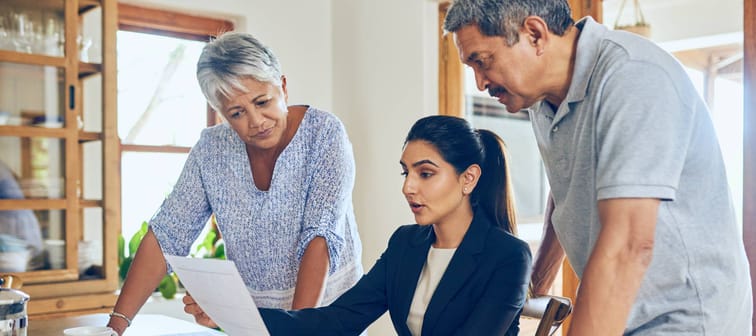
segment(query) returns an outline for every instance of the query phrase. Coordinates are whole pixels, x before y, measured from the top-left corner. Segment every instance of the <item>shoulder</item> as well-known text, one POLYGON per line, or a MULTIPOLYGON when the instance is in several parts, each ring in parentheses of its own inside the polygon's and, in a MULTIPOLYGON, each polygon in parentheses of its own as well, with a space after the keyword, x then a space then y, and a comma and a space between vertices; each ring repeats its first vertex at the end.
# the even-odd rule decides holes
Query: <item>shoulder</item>
POLYGON ((215 144, 221 142, 225 142, 234 141, 235 137, 239 138, 226 122, 212 126, 206 128, 201 131, 200 138, 195 146, 206 146, 210 144, 215 144))
POLYGON ((600 52, 596 61, 596 74, 610 82, 637 84, 640 87, 653 88, 664 85, 649 85, 649 83, 670 84, 679 91, 680 84, 689 82, 688 75, 678 61, 669 53, 651 41, 635 34, 623 31, 607 31, 599 42, 600 52))
POLYGON ((403 225, 397 228, 394 232, 390 238, 388 243, 389 247, 409 244, 411 242, 416 240, 420 240, 430 234, 432 230, 430 226, 423 226, 416 224, 412 224, 408 225, 403 225))
POLYGON ((310 106, 307 110, 304 117, 303 127, 304 127, 315 132, 313 133, 328 134, 338 133, 346 135, 345 127, 340 119, 333 113, 310 106))
POLYGON ((201 132, 200 137, 196 144, 192 148, 192 152, 206 154, 211 154, 215 152, 220 152, 233 145, 236 141, 241 141, 238 136, 230 127, 227 123, 223 123, 216 125, 205 128, 201 132))
POLYGON ((524 241, 516 237, 499 227, 491 227, 489 230, 486 241, 486 249, 489 254, 495 257, 509 260, 513 258, 520 260, 525 261, 529 264, 532 257, 531 251, 529 245, 524 241))

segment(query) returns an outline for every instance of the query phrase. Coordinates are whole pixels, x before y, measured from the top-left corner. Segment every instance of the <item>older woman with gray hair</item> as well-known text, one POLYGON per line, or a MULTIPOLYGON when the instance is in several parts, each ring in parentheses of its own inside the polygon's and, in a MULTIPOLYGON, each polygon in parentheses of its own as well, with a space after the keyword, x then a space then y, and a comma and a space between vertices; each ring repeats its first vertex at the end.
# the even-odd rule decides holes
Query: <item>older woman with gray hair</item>
MULTIPOLYGON (((364 274, 360 262, 361 247, 354 216, 351 196, 355 175, 354 157, 344 126, 335 115, 309 106, 288 106, 287 80, 274 53, 250 34, 229 31, 206 45, 198 61, 197 78, 208 103, 225 119, 224 123, 204 130, 198 142, 192 149, 174 189, 150 221, 150 229, 139 248, 109 322, 121 334, 169 268, 162 254, 187 255, 211 214, 215 215, 226 246, 227 259, 234 261, 254 300, 260 307, 298 309, 328 304, 353 285, 364 274)), ((214 325, 207 316, 197 317, 199 324, 214 325)))

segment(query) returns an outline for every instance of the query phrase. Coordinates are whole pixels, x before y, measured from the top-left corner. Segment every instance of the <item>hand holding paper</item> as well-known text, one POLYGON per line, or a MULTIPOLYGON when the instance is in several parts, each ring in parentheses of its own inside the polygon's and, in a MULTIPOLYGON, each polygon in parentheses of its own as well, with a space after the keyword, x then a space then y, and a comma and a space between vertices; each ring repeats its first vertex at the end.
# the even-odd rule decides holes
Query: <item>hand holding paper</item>
POLYGON ((183 284, 207 315, 229 335, 255 335, 268 336, 269 333, 234 263, 226 260, 193 258, 166 255, 167 260, 183 284))

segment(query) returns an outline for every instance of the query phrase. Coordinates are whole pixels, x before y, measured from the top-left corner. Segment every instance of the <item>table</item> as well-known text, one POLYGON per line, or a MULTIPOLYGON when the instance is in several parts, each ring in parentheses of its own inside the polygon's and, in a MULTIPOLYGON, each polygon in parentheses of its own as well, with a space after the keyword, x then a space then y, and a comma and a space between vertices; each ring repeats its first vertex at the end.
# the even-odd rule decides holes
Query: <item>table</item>
MULTIPOLYGON (((158 314, 137 314, 133 321, 132 325, 126 331, 123 336, 217 336, 226 334, 197 324, 167 316, 158 314)), ((30 321, 28 328, 28 335, 33 336, 61 336, 64 329, 80 326, 91 325, 105 326, 109 318, 108 314, 91 314, 85 315, 68 317, 46 320, 30 321)))

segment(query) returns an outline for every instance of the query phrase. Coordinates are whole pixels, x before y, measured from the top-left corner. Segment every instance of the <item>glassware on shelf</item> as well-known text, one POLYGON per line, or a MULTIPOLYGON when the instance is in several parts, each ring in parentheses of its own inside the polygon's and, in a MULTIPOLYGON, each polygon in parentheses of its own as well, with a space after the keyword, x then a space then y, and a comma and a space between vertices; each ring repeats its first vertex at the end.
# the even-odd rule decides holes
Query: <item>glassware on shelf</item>
POLYGON ((63 19, 60 14, 52 11, 45 11, 25 9, 19 9, 0 5, 0 49, 26 53, 42 54, 52 56, 63 56, 64 35, 64 28, 63 19))
POLYGON ((82 62, 89 62, 89 50, 93 42, 91 37, 87 37, 82 35, 77 35, 77 44, 79 51, 79 60, 82 62))
POLYGON ((52 56, 63 56, 63 38, 64 32, 62 23, 54 16, 49 16, 46 21, 43 42, 44 47, 43 53, 52 56))
POLYGON ((29 14, 25 12, 12 13, 15 25, 15 35, 12 39, 16 52, 32 53, 35 38, 34 33, 34 24, 31 20, 29 14))
POLYGON ((13 45, 11 37, 11 28, 9 24, 9 20, 7 19, 5 15, 0 15, 0 49, 8 50, 13 49, 13 45))

